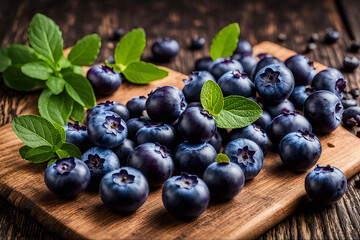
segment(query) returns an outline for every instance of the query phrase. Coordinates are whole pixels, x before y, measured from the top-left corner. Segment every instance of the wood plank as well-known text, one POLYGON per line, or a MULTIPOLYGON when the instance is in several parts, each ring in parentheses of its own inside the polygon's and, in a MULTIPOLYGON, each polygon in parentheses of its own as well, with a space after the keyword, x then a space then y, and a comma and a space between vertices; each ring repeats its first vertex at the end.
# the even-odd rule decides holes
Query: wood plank
MULTIPOLYGON (((101 202, 97 193, 87 192, 81 193, 77 199, 69 201, 61 200, 48 191, 43 182, 43 173, 46 165, 37 165, 29 163, 21 159, 17 151, 23 145, 13 132, 9 123, 0 129, 0 152, 4 153, 0 157, 0 194, 17 207, 24 210, 51 230, 57 232, 67 238, 119 238, 123 239, 134 238, 140 239, 151 238, 173 239, 178 238, 231 238, 254 238, 259 236, 264 232, 290 214, 299 206, 308 200, 304 188, 304 178, 306 173, 298 174, 285 170, 277 153, 271 152, 265 158, 263 170, 254 180, 248 181, 242 192, 233 200, 225 203, 217 204, 211 204, 205 213, 193 221, 185 222, 171 216, 162 205, 160 188, 151 192, 147 201, 139 210, 132 214, 124 216, 110 212, 101 202)), ((360 145, 352 145, 359 139, 341 127, 329 135, 320 136, 323 152, 319 164, 329 164, 339 167, 345 174, 349 178, 360 171, 360 162, 356 160, 360 152, 360 145)), ((269 42, 264 42, 254 47, 255 53, 266 51, 273 55, 284 59, 296 53, 269 42)), ((114 98, 122 102, 127 100, 130 95, 147 94, 148 88, 121 88, 114 98)), ((165 84, 178 85, 183 83, 179 80, 185 76, 177 73, 173 73, 172 77, 152 84, 165 84)), ((320 70, 326 67, 317 63, 315 67, 320 70)))

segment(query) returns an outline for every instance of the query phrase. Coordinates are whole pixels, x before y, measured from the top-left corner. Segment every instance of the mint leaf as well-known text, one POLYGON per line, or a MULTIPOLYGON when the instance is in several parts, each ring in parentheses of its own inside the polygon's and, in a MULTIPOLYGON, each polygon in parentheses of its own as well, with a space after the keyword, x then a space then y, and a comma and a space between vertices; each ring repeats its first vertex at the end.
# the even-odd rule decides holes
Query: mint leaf
POLYGON ((39 61, 39 60, 34 50, 28 46, 24 45, 15 44, 11 45, 6 49, 7 56, 10 58, 13 65, 18 64, 26 64, 26 63, 39 61))
POLYGON ((53 157, 54 155, 52 148, 53 147, 47 146, 40 146, 35 148, 31 148, 28 146, 23 146, 23 147, 19 149, 19 154, 20 152, 21 157, 31 162, 36 163, 41 163, 46 161, 53 157))
POLYGON ((21 70, 21 64, 17 64, 10 66, 3 72, 2 76, 5 83, 8 87, 14 90, 21 91, 29 91, 37 85, 39 85, 39 80, 33 79, 23 74, 21 70))
POLYGON ((121 64, 126 66, 133 62, 137 62, 140 61, 140 58, 145 48, 146 43, 146 39, 145 32, 142 28, 138 28, 131 31, 124 36, 117 45, 116 49, 115 50, 115 56, 114 54, 116 64, 121 64))
POLYGON ((132 62, 125 70, 123 73, 128 81, 129 81, 136 84, 146 84, 152 81, 153 81, 164 78, 168 76, 168 71, 161 69, 154 65, 149 63, 141 62, 132 62))
POLYGON ((73 144, 65 142, 65 144, 64 142, 61 148, 61 150, 67 153, 69 158, 71 156, 72 156, 76 158, 81 159, 82 155, 81 152, 77 146, 73 144))
POLYGON ((62 145, 66 140, 66 132, 64 128, 62 128, 64 127, 60 125, 54 122, 52 123, 54 127, 55 127, 59 134, 61 138, 61 145, 60 143, 59 147, 59 149, 62 145))
POLYGON ((201 103, 204 109, 214 116, 216 116, 220 113, 223 108, 224 102, 223 98, 223 94, 220 87, 219 86, 216 82, 209 80, 203 85, 203 86, 201 90, 201 96, 200 94, 201 103))
POLYGON ((53 69, 50 67, 44 62, 31 62, 33 63, 28 63, 22 66, 21 69, 24 74, 32 78, 43 80, 48 80, 51 75, 52 72, 53 74, 53 69))
POLYGON ((210 48, 210 55, 214 62, 217 58, 223 57, 221 58, 225 58, 231 56, 232 56, 233 53, 237 46, 238 40, 239 40, 240 30, 238 23, 233 23, 225 27, 219 32, 217 34, 213 40, 213 41, 210 48))
MULTIPOLYGON (((49 167, 51 164, 55 163, 59 159, 55 156, 55 158, 52 159, 48 162, 47 167, 49 167)), ((54 154, 55 155, 55 154, 54 154)))
POLYGON ((67 158, 71 156, 67 151, 61 149, 57 149, 59 150, 56 150, 56 154, 57 154, 59 158, 67 158))
POLYGON ((94 107, 96 105, 96 101, 94 92, 92 87, 88 79, 81 75, 74 73, 67 73, 63 75, 64 80, 66 81, 65 88, 68 94, 77 102, 81 105, 90 108, 94 107))
POLYGON ((262 109, 258 104, 251 100, 241 96, 228 96, 224 98, 224 105, 223 109, 218 116, 215 116, 216 123, 219 128, 241 128, 246 126, 254 122, 260 117, 262 113, 262 109))
POLYGON ((83 75, 83 70, 81 66, 74 65, 70 65, 72 66, 62 69, 61 70, 61 74, 63 74, 63 75, 67 73, 75 73, 81 75, 83 75))
POLYGON ((216 158, 216 162, 220 163, 225 162, 230 162, 230 160, 228 156, 222 153, 219 153, 216 158))
POLYGON ((75 65, 86 66, 90 66, 94 61, 97 57, 100 50, 101 44, 101 40, 98 34, 92 34, 86 36, 78 41, 72 48, 69 54, 68 59, 71 63, 75 65))
POLYGON ((48 80, 46 81, 46 85, 53 94, 56 95, 60 94, 63 90, 65 85, 65 80, 62 79, 62 78, 54 76, 50 76, 48 80))
POLYGON ((59 66, 61 69, 68 68, 72 67, 72 65, 70 61, 64 56, 63 55, 59 63, 59 66))
POLYGON ((5 52, 6 51, 5 49, 1 49, 0 52, 0 72, 1 72, 5 71, 7 67, 11 66, 11 62, 12 63, 10 58, 9 58, 5 52))
POLYGON ((41 116, 52 122, 56 122, 62 126, 64 126, 69 118, 72 111, 73 104, 73 100, 65 91, 58 95, 53 95, 51 91, 47 89, 44 89, 39 98, 38 102, 38 106, 39 112, 41 116))
POLYGON ((32 19, 29 26, 29 32, 28 36, 30 45, 32 46, 34 50, 47 59, 53 63, 57 63, 63 55, 63 43, 62 34, 58 26, 53 20, 49 18, 44 15, 37 13, 32 19))
POLYGON ((14 118, 12 122, 12 127, 15 133, 19 138, 22 142, 31 148, 35 148, 41 146, 48 146, 52 147, 57 145, 61 140, 61 138, 54 126, 49 121, 42 117, 35 115, 27 115, 14 118))
POLYGON ((81 123, 84 119, 85 118, 85 114, 84 107, 82 106, 78 103, 74 101, 72 113, 71 113, 70 117, 73 121, 77 121, 81 123))

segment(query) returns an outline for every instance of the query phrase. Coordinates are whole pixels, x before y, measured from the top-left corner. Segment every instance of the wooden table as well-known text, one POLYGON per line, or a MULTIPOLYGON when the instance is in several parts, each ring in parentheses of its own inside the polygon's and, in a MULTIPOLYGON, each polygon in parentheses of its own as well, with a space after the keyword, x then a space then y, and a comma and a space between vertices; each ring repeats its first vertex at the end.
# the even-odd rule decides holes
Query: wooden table
MULTIPOLYGON (((65 47, 70 47, 83 35, 95 32, 99 33, 102 39, 102 46, 99 62, 113 54, 116 42, 111 41, 112 29, 121 27, 127 31, 136 27, 142 27, 146 30, 148 43, 144 56, 144 60, 151 61, 150 47, 157 37, 172 37, 178 40, 183 49, 173 62, 164 65, 185 74, 191 73, 196 58, 208 55, 211 40, 218 30, 232 22, 239 22, 241 29, 241 36, 254 44, 267 40, 276 42, 279 33, 286 33, 288 38, 280 44, 299 53, 304 52, 311 33, 318 32, 322 38, 327 28, 334 27, 340 31, 342 38, 335 44, 330 46, 319 43, 315 51, 305 55, 327 66, 341 69, 343 57, 351 54, 347 50, 352 39, 360 39, 360 0, 332 0, 272 1, 251 0, 247 1, 212 1, 208 0, 196 1, 192 0, 184 1, 159 0, 155 1, 123 0, 83 1, 79 0, 63 1, 40 0, 36 1, 12 0, 1 2, 0 15, 0 46, 3 47, 13 43, 25 43, 27 38, 27 26, 33 15, 38 12, 46 14, 59 24, 65 41, 65 47), (194 35, 204 36, 208 41, 204 49, 197 51, 189 50, 190 37, 194 35)), ((359 173, 349 181, 345 196, 337 203, 329 207, 315 206, 311 204, 305 205, 294 214, 275 226, 261 237, 265 239, 271 238, 284 239, 294 238, 309 239, 360 239, 360 189, 356 188, 354 182, 360 177, 359 173)), ((17 210, 3 199, 0 199, 0 238, 14 239, 23 238, 55 239, 59 237, 25 214, 17 210)), ((20 114, 24 110, 18 108, 14 97, 23 95, 8 89, 1 82, 0 93, 0 126, 10 122, 12 118, 20 114)), ((354 73, 344 73, 350 87, 360 87, 360 68, 354 73)))

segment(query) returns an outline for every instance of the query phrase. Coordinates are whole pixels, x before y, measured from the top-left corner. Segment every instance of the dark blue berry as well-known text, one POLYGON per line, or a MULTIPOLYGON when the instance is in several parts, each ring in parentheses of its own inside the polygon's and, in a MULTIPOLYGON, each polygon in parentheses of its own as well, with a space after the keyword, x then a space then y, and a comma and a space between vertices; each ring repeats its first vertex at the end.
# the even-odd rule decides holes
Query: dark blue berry
POLYGON ((136 145, 135 144, 132 140, 128 139, 125 139, 123 143, 122 143, 117 147, 114 150, 114 151, 118 158, 120 163, 120 166, 125 166, 126 164, 127 159, 131 152, 135 149, 136 145))
POLYGON ((146 116, 142 116, 138 118, 133 118, 129 119, 126 123, 128 128, 128 139, 135 141, 135 137, 138 130, 145 126, 145 123, 152 120, 148 117, 146 116))
POLYGON ((257 61, 255 57, 249 54, 243 54, 239 60, 238 60, 242 65, 244 69, 244 71, 251 79, 252 77, 253 71, 254 71, 256 67, 258 62, 257 61))
POLYGON ((285 63, 286 67, 290 69, 293 74, 296 86, 301 85, 306 85, 310 84, 314 77, 316 73, 315 69, 313 65, 313 61, 311 61, 306 57, 302 55, 294 55, 286 60, 285 63))
POLYGON ((251 54, 253 53, 253 49, 251 44, 246 40, 242 39, 239 39, 238 44, 237 42, 237 47, 234 52, 234 54, 244 54, 246 53, 251 54))
POLYGON ((102 66, 98 65, 94 65, 96 66, 91 67, 89 71, 87 73, 87 77, 90 82, 93 86, 94 90, 97 94, 104 95, 109 95, 115 92, 120 86, 122 82, 122 79, 120 74, 116 72, 111 68, 107 66, 103 65, 102 66))
POLYGON ((239 70, 237 71, 243 72, 244 70, 241 64, 241 63, 236 60, 229 57, 225 58, 219 58, 214 61, 210 67, 209 72, 216 78, 214 79, 219 79, 222 75, 230 71, 239 70))
POLYGON ((344 109, 346 109, 350 107, 354 107, 358 105, 357 100, 353 98, 353 97, 350 93, 346 93, 341 101, 343 105, 344 109))
POLYGON ((63 128, 65 129, 66 135, 66 142, 71 143, 77 146, 81 151, 82 152, 84 152, 92 146, 92 144, 89 139, 86 127, 81 125, 76 121, 77 122, 73 123, 68 122, 63 128))
POLYGON ((331 29, 327 31, 325 37, 325 43, 332 44, 336 42, 337 42, 340 37, 340 33, 335 29, 331 29))
POLYGON ((351 129, 354 127, 359 126, 360 124, 360 107, 356 106, 357 107, 350 107, 345 110, 344 111, 342 119, 343 124, 346 128, 351 129))
POLYGON ((138 96, 140 97, 135 97, 131 99, 131 100, 127 102, 126 106, 129 111, 131 118, 139 117, 143 115, 143 111, 144 111, 146 107, 146 103, 147 99, 145 96, 138 96))
POLYGON ((135 137, 137 144, 141 144, 149 142, 156 143, 156 142, 167 147, 167 148, 171 148, 174 146, 176 139, 176 133, 173 127, 167 124, 157 122, 153 122, 149 121, 150 122, 146 122, 144 127, 138 130, 135 137))
POLYGON ((335 94, 341 100, 346 92, 346 83, 347 83, 343 76, 337 69, 332 68, 328 68, 316 74, 313 80, 311 85, 316 91, 319 90, 326 90, 331 92, 335 94))
POLYGON ((235 71, 230 71, 224 74, 219 78, 218 83, 223 93, 224 97, 231 95, 238 95, 242 96, 247 97, 255 96, 256 92, 254 83, 248 77, 245 72, 241 72, 237 70, 233 70, 235 71))
POLYGON ((169 38, 159 38, 152 46, 151 50, 155 58, 156 59, 160 61, 164 61, 166 62, 172 60, 178 54, 180 50, 180 46, 178 42, 176 40, 169 38))
POLYGON ((211 64, 212 66, 213 61, 211 57, 205 57, 198 59, 195 63, 195 69, 196 71, 200 71, 204 70, 205 71, 209 71, 211 64))
POLYGON ((267 54, 268 53, 263 53, 265 54, 259 54, 258 56, 260 60, 256 66, 256 67, 253 73, 253 77, 255 77, 258 72, 259 71, 266 66, 273 64, 283 65, 281 66, 285 67, 285 65, 281 60, 277 58, 267 54))
POLYGON ((193 71, 189 76, 189 78, 183 80, 185 84, 184 88, 182 90, 188 103, 195 102, 200 102, 200 96, 201 90, 204 84, 209 80, 216 82, 215 78, 212 75, 212 74, 207 71, 193 71))
POLYGON ((303 110, 304 103, 305 101, 308 97, 311 94, 315 91, 314 88, 307 86, 302 85, 300 86, 296 86, 294 89, 294 90, 289 99, 291 100, 294 105, 296 109, 303 110))
POLYGON ((203 48, 206 42, 205 38, 196 36, 194 37, 192 37, 191 40, 191 48, 194 49, 199 49, 203 48))
POLYGON ((119 103, 113 101, 109 101, 108 99, 108 101, 101 103, 100 103, 90 110, 87 114, 87 121, 89 121, 91 117, 102 112, 107 111, 115 112, 116 113, 125 121, 129 120, 130 116, 130 114, 127 108, 123 105, 119 103))
POLYGON ((343 62, 343 66, 345 71, 351 72, 355 70, 359 65, 359 59, 357 57, 353 56, 352 57, 346 56, 345 58, 344 56, 343 62))
POLYGON ((286 99, 286 100, 283 101, 278 103, 266 105, 266 107, 265 108, 267 112, 269 112, 272 117, 273 118, 274 118, 279 115, 282 114, 285 109, 285 111, 294 112, 295 110, 295 108, 292 102, 291 101, 286 99))
POLYGON ((262 115, 254 122, 254 124, 260 126, 263 130, 268 131, 268 129, 271 123, 272 119, 271 115, 266 111, 263 111, 262 115))

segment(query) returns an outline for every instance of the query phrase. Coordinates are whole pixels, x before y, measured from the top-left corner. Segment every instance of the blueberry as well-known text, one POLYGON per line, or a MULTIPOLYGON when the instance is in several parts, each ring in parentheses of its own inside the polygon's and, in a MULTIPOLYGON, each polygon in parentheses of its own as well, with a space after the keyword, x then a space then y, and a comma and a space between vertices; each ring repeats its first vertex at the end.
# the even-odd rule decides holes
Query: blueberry
POLYGON ((199 102, 192 102, 188 104, 187 108, 195 107, 199 107, 202 108, 202 104, 199 102))
POLYGON ((296 109, 303 110, 304 103, 305 101, 308 97, 311 94, 315 91, 314 88, 307 86, 302 85, 300 86, 296 86, 289 99, 291 100, 294 105, 296 109))
POLYGON ((345 110, 344 111, 342 119, 343 124, 346 128, 350 129, 356 126, 359 126, 360 124, 360 107, 356 106, 357 107, 350 107, 345 110))
POLYGON ((331 29, 327 31, 325 37, 325 43, 332 44, 336 42, 340 37, 340 33, 335 29, 331 29))
POLYGON ((210 190, 211 198, 216 201, 222 201, 231 199, 235 197, 241 191, 244 186, 245 182, 245 176, 243 172, 240 167, 236 164, 231 162, 215 162, 208 166, 204 173, 203 178, 204 181, 210 190))
POLYGON ((75 145, 83 152, 90 148, 92 145, 88 137, 88 134, 85 126, 80 125, 77 121, 73 123, 68 122, 63 128, 65 129, 66 135, 66 142, 71 143, 75 145))
POLYGON ((127 108, 123 105, 119 103, 113 101, 109 101, 108 99, 108 101, 101 103, 100 103, 90 110, 87 114, 87 121, 89 121, 91 117, 104 111, 111 111, 116 113, 125 121, 126 121, 130 118, 130 114, 127 108))
POLYGON ((248 77, 245 72, 241 72, 237 70, 233 70, 235 71, 230 71, 224 74, 219 78, 218 83, 223 93, 224 97, 231 95, 238 95, 242 96, 247 97, 255 96, 256 92, 254 83, 248 77))
POLYGON ((317 33, 312 33, 310 37, 309 42, 317 42, 320 38, 319 34, 317 33))
POLYGON ((253 77, 255 77, 258 72, 263 68, 266 66, 273 64, 277 64, 282 66, 285 67, 285 64, 279 59, 275 57, 270 57, 272 56, 265 53, 262 54, 259 54, 258 56, 260 60, 256 66, 256 67, 253 73, 253 77))
POLYGON ((149 121, 151 122, 146 122, 144 127, 138 130, 135 137, 137 144, 142 144, 148 142, 156 143, 156 142, 167 147, 167 148, 171 148, 174 146, 176 139, 176 133, 173 127, 167 124, 157 122, 153 122, 149 121))
POLYGON ((218 153, 219 153, 222 145, 222 138, 221 134, 217 131, 216 132, 213 137, 212 137, 208 143, 212 145, 216 151, 218 153))
POLYGON ((216 123, 214 117, 205 110, 201 108, 196 107, 192 107, 185 110, 180 117, 178 123, 178 130, 182 137, 187 140, 194 143, 199 143, 206 142, 210 141, 215 134, 217 129, 216 123))
POLYGON ((313 61, 311 61, 306 57, 302 55, 294 55, 286 60, 285 63, 286 67, 290 69, 293 74, 296 86, 301 85, 306 85, 310 84, 316 73, 315 69, 313 65, 313 61))
POLYGON ((309 197, 315 202, 323 204, 328 205, 332 204, 340 199, 344 195, 347 185, 347 181, 345 176, 342 171, 335 167, 329 166, 331 165, 323 166, 318 165, 308 173, 305 179, 305 189, 309 197))
POLYGON ((350 93, 346 93, 341 101, 343 105, 344 109, 346 109, 350 107, 354 107, 357 106, 357 100, 353 98, 351 94, 350 93))
POLYGON ((190 175, 186 173, 182 173, 181 176, 175 176, 169 179, 164 185, 162 192, 162 200, 166 210, 172 214, 177 217, 184 218, 193 218, 197 217, 203 213, 206 209, 209 203, 210 199, 210 193, 208 188, 204 181, 199 178, 195 175, 190 175))
POLYGON ((146 102, 146 110, 150 118, 156 121, 167 123, 172 123, 178 119, 182 112, 186 109, 187 103, 185 99, 184 95, 181 90, 176 87, 172 86, 163 86, 165 87, 158 88, 153 92, 150 93, 148 98, 146 102))
POLYGON ((309 121, 303 116, 294 112, 285 111, 280 115, 273 119, 268 129, 268 134, 269 138, 272 142, 275 149, 277 149, 280 141, 281 141, 283 137, 289 133, 293 132, 297 132, 299 130, 312 132, 312 127, 309 121))
POLYGON ((259 118, 260 119, 258 119, 253 123, 256 125, 260 126, 263 130, 268 131, 268 129, 271 123, 272 119, 271 115, 266 111, 263 111, 263 112, 259 118))
POLYGON ((45 183, 49 190, 55 194, 61 197, 68 198, 77 196, 81 192, 86 189, 90 181, 90 172, 87 166, 81 161, 73 157, 63 158, 59 159, 48 167, 45 172, 45 183))
POLYGON ((242 65, 244 69, 244 72, 250 77, 252 76, 253 72, 254 71, 256 67, 258 62, 257 61, 255 57, 249 54, 243 54, 239 60, 238 60, 242 65))
POLYGON ((295 108, 292 102, 291 101, 286 99, 287 100, 282 101, 278 103, 266 105, 265 109, 266 109, 267 113, 268 111, 272 117, 273 118, 274 118, 279 115, 283 113, 284 110, 286 110, 290 112, 294 112, 295 110, 295 108))
POLYGON ((352 52, 357 53, 360 48, 360 42, 355 40, 354 39, 351 43, 349 51, 350 50, 352 52))
POLYGON ((194 49, 199 49, 203 48, 206 42, 205 38, 196 36, 194 37, 192 37, 191 40, 191 48, 194 49))
POLYGON ((294 88, 295 83, 293 75, 289 69, 279 64, 272 64, 266 66, 259 71, 256 75, 254 80, 256 89, 261 97, 266 101, 275 103, 280 102, 284 100, 290 96, 294 88))
POLYGON ((285 166, 295 171, 301 172, 309 169, 315 165, 320 157, 322 150, 321 144, 318 138, 313 134, 311 132, 298 130, 298 132, 293 132, 286 135, 281 141, 279 145, 279 153, 282 161, 285 166))
POLYGON ((120 166, 125 166, 126 164, 127 159, 131 152, 135 149, 136 145, 135 144, 132 140, 128 139, 125 139, 123 143, 122 143, 117 147, 114 150, 114 151, 118 158, 120 163, 120 166))
POLYGON ((193 71, 189 76, 189 78, 183 80, 185 84, 184 88, 182 90, 187 102, 189 103, 194 102, 200 102, 200 96, 201 90, 204 84, 209 80, 216 82, 215 78, 212 75, 212 74, 207 71, 193 71))
POLYGON ((359 65, 359 59, 357 57, 353 56, 352 57, 346 56, 345 58, 344 56, 343 62, 344 70, 350 72, 354 71, 359 65))
POLYGON ((126 123, 128 128, 128 139, 135 141, 135 137, 138 130, 145 126, 145 123, 149 121, 153 121, 148 117, 146 116, 142 116, 138 118, 133 118, 129 119, 126 123))
POLYGON ((119 168, 120 166, 119 160, 117 156, 112 150, 104 148, 98 147, 93 147, 84 153, 81 160, 88 166, 90 172, 91 178, 90 186, 91 185, 97 188, 100 182, 102 177, 109 172, 119 168))
POLYGON ((115 64, 116 63, 114 58, 115 57, 111 56, 107 58, 108 63, 113 64, 115 64))
POLYGON ((119 29, 115 29, 113 33, 113 40, 115 41, 119 41, 125 34, 125 30, 122 28, 117 28, 119 29))
POLYGON ((352 98, 356 98, 355 99, 359 97, 360 93, 358 88, 356 87, 357 88, 352 88, 349 93, 354 97, 352 98))
POLYGON ((89 120, 87 129, 89 138, 91 142, 99 146, 106 148, 111 148, 119 146, 122 142, 126 139, 128 130, 127 131, 127 126, 124 120, 120 116, 113 112, 105 111, 101 113, 94 116, 89 120))
POLYGON ((241 73, 244 70, 241 64, 241 63, 236 60, 229 57, 225 58, 221 58, 215 59, 217 60, 213 62, 209 69, 209 72, 216 78, 214 79, 219 79, 221 76, 227 72, 235 70, 239 70, 241 73))
POLYGON ((132 153, 131 152, 127 160, 127 166, 137 169, 142 172, 148 181, 150 187, 154 187, 161 186, 166 180, 170 178, 174 170, 174 166, 173 161, 170 155, 170 151, 166 147, 161 145, 157 143, 145 143, 136 147, 132 153))
POLYGON ((133 97, 130 101, 127 102, 126 106, 129 111, 131 118, 139 117, 143 115, 143 111, 144 111, 146 107, 146 104, 147 98, 144 96, 133 97))
POLYGON ((149 192, 149 186, 143 174, 139 171, 135 169, 128 167, 123 167, 113 171, 106 174, 103 178, 100 183, 99 191, 100 197, 104 204, 112 210, 120 213, 127 212, 131 212, 137 210, 141 206, 142 206, 147 199, 149 192))
POLYGON ((237 47, 234 52, 236 54, 242 54, 246 53, 251 54, 253 53, 253 49, 251 44, 247 41, 243 39, 239 39, 238 44, 237 42, 237 47))
POLYGON ((335 130, 339 125, 341 121, 344 110, 341 101, 337 98, 335 94, 325 90, 321 90, 315 92, 308 97, 304 104, 304 116, 308 119, 312 126, 314 130, 323 133, 329 133, 335 130))
POLYGON ((316 74, 313 80, 311 85, 316 91, 319 90, 327 90, 337 95, 340 100, 346 92, 346 81, 343 76, 337 69, 332 68, 328 68, 316 74))
POLYGON ((198 59, 195 63, 195 70, 198 71, 203 71, 201 70, 209 71, 211 64, 212 66, 213 61, 211 57, 205 57, 198 59))
POLYGON ((98 65, 94 65, 96 66, 91 67, 89 71, 87 73, 87 77, 90 82, 93 86, 94 90, 97 94, 104 95, 109 95, 115 92, 120 86, 122 82, 122 79, 120 74, 116 72, 111 68, 107 66, 103 65, 102 66, 98 65))
POLYGON ((233 129, 230 133, 230 142, 239 138, 243 138, 251 140, 258 144, 259 146, 262 150, 264 155, 268 154, 267 153, 269 141, 266 133, 261 127, 254 124, 251 124, 243 128, 237 129, 233 129))
POLYGON ((171 60, 178 54, 180 50, 180 46, 178 42, 175 40, 171 38, 160 38, 153 44, 151 49, 154 56, 157 60, 166 62, 171 60))
POLYGON ((308 44, 305 50, 305 53, 308 53, 314 51, 317 47, 316 43, 312 42, 308 44))
POLYGON ((251 140, 243 138, 239 138, 229 142, 224 148, 223 153, 227 155, 230 158, 231 162, 235 163, 243 170, 246 180, 252 179, 256 177, 262 169, 264 157, 263 153, 261 149, 258 144, 251 140))
POLYGON ((213 146, 208 143, 194 144, 190 143, 186 141, 179 145, 176 149, 174 153, 174 161, 175 167, 178 171, 183 172, 187 172, 192 174, 196 174, 198 176, 202 176, 205 170, 211 163, 215 162, 216 157, 217 153, 213 146))

